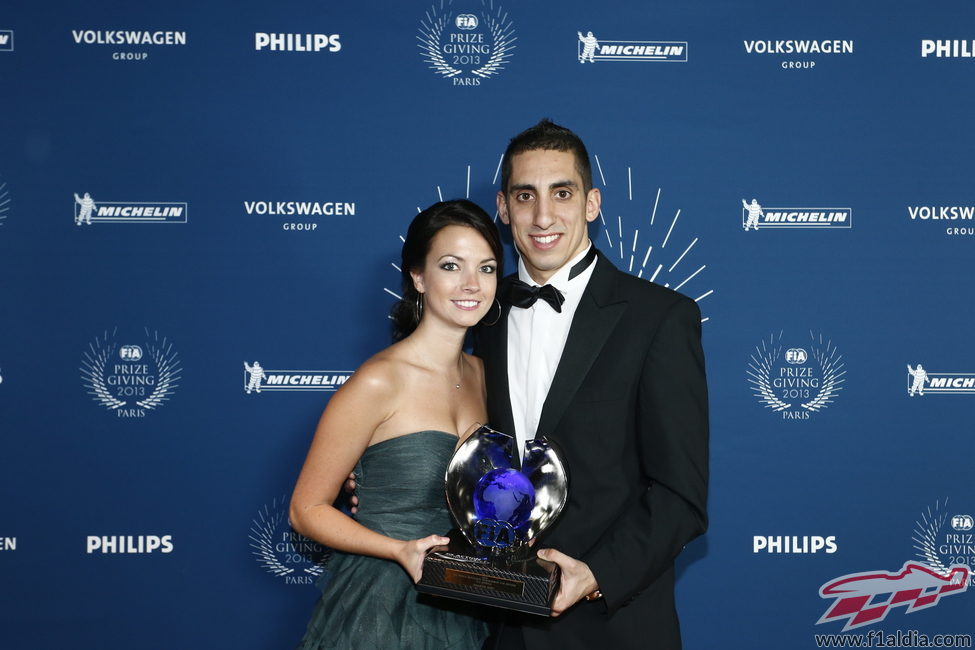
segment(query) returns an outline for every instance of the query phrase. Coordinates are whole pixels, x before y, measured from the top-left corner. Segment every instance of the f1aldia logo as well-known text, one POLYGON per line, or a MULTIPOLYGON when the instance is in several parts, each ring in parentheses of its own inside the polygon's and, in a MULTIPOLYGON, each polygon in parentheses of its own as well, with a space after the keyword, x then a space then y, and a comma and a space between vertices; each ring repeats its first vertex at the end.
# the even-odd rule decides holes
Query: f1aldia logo
POLYGON ((451 79, 453 86, 478 86, 482 81, 496 74, 505 67, 512 55, 515 40, 513 23, 506 12, 492 0, 448 0, 434 5, 426 12, 417 37, 421 55, 431 69, 442 76, 451 79))
POLYGON ((783 419, 809 419, 811 413, 818 412, 828 407, 842 387, 846 373, 842 357, 830 340, 810 332, 810 341, 804 343, 809 349, 796 345, 787 347, 783 342, 783 332, 778 337, 772 336, 760 343, 751 356, 747 372, 748 380, 756 397, 764 406, 782 414, 783 419))
POLYGON ((84 385, 96 404, 113 411, 121 418, 144 417, 148 412, 159 408, 167 402, 177 387, 182 368, 177 353, 168 339, 146 328, 143 336, 129 336, 123 339, 118 337, 116 328, 110 332, 106 331, 92 342, 82 356, 81 377, 84 385))
POLYGON ((923 564, 915 562, 906 562, 899 572, 873 571, 845 575, 827 582, 820 587, 819 594, 823 599, 836 599, 818 621, 816 625, 836 621, 845 621, 844 631, 883 621, 892 608, 904 606, 908 614, 937 605, 942 597, 960 594, 968 589, 969 568, 963 565, 953 566, 942 574, 923 564))

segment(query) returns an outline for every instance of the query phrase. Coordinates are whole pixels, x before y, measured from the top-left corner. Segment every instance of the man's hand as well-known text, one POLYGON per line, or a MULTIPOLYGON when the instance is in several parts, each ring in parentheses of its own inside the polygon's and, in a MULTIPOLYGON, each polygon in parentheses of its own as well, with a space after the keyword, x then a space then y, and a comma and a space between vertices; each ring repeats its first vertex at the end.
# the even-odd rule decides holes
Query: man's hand
POLYGON ((555 549, 543 549, 538 552, 538 557, 553 562, 561 568, 561 585, 552 606, 552 616, 556 617, 574 605, 585 596, 597 590, 598 586, 595 578, 587 564, 566 555, 555 549))
POLYGON ((355 494, 356 484, 356 477, 353 471, 344 485, 344 491, 349 495, 349 499, 351 514, 355 515, 357 512, 358 499, 355 494))

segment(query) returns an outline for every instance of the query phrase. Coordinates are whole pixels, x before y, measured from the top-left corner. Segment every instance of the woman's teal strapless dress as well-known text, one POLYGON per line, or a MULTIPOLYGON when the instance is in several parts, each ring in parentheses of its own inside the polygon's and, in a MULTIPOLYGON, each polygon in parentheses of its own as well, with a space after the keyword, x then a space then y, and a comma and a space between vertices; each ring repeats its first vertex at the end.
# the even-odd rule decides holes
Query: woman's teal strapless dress
MULTIPOLYGON (((366 556, 335 552, 322 579, 323 594, 316 606, 299 649, 341 648, 386 649, 400 648, 441 650, 449 648, 479 650, 487 634, 486 623, 462 612, 471 611, 468 605, 447 599, 419 595, 405 571, 395 562, 366 556)), ((445 534, 452 526, 444 495, 444 473, 457 441, 455 435, 437 431, 421 431, 377 443, 367 448, 356 467, 358 497, 360 502, 357 520, 370 529, 400 540, 416 539, 432 534, 445 534)))

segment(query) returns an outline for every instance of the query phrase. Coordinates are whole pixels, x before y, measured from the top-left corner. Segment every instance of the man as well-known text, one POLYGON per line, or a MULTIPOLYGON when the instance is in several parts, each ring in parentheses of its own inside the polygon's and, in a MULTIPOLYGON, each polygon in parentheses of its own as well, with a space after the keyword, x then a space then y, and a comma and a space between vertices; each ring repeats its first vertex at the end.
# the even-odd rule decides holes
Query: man
POLYGON ((538 540, 539 555, 557 563, 563 572, 551 619, 510 617, 495 633, 498 648, 680 648, 680 632, 674 604, 674 560, 686 543, 706 529, 707 439, 707 396, 700 336, 700 312, 692 299, 618 271, 589 241, 587 225, 598 217, 602 195, 592 185, 588 153, 578 136, 545 119, 512 139, 505 154, 496 207, 503 222, 509 225, 520 256, 518 273, 504 280, 498 294, 509 298, 497 323, 480 329, 476 352, 484 361, 491 427, 516 435, 520 446, 536 436, 552 439, 562 452, 569 471, 569 500, 558 522, 538 540))

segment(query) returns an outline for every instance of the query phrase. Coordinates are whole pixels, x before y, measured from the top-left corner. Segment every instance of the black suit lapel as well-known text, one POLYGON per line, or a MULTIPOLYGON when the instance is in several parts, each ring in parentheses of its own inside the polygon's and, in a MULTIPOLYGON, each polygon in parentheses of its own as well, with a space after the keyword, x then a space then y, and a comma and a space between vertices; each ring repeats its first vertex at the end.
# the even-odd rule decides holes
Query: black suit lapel
MULTIPOLYGON (((496 430, 514 436, 514 427, 509 388, 507 359, 508 314, 511 306, 502 300, 502 311, 499 320, 493 326, 483 326, 480 335, 484 344, 479 350, 485 363, 485 378, 488 396, 489 425, 496 430)), ((517 275, 507 276, 498 288, 498 295, 502 297, 506 282, 517 275)))
MULTIPOLYGON (((615 297, 615 275, 620 272, 600 253, 595 268, 575 314, 561 359, 542 410, 537 436, 551 436, 592 365, 602 350, 610 334, 626 308, 626 302, 615 297)), ((508 409, 510 415, 510 400, 508 400, 508 409)))

